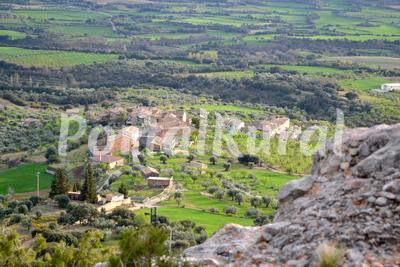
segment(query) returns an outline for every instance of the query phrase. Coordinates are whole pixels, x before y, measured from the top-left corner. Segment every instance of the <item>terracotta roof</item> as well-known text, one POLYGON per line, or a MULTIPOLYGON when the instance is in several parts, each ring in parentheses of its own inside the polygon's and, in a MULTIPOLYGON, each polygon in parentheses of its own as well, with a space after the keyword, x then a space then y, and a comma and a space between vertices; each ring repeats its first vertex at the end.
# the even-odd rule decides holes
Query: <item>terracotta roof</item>
POLYGON ((103 156, 93 156, 92 159, 93 162, 112 163, 122 160, 123 158, 115 156, 105 155, 103 156))

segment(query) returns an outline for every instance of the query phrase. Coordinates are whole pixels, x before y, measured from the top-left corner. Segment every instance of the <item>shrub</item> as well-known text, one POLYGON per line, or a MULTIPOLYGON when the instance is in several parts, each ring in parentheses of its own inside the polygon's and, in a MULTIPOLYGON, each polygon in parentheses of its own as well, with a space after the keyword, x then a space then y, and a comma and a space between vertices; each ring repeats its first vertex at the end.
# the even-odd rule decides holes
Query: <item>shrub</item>
POLYGON ((246 216, 252 218, 254 218, 258 216, 259 215, 259 211, 257 209, 251 208, 246 211, 246 216))
POLYGON ((9 224, 16 224, 21 222, 26 216, 22 214, 11 214, 9 222, 11 223, 9 224))
POLYGON ((237 209, 236 208, 232 206, 229 206, 224 208, 224 213, 228 215, 232 215, 237 213, 237 209))
POLYGON ((267 224, 271 222, 271 218, 267 215, 265 216, 258 216, 258 217, 254 219, 253 223, 257 226, 261 226, 267 224))
POLYGON ((216 197, 218 200, 222 200, 224 196, 224 191, 220 190, 216 192, 216 197))
POLYGON ((44 199, 39 196, 32 196, 28 199, 32 202, 33 206, 37 206, 39 204, 43 201, 43 200, 44 199))
POLYGON ((261 161, 260 160, 258 156, 248 155, 250 154, 246 154, 238 158, 238 161, 243 164, 248 165, 251 161, 253 164, 257 164, 261 161))
POLYGON ((67 208, 70 202, 70 200, 68 196, 64 195, 57 195, 55 198, 56 203, 57 201, 58 207, 63 209, 67 208))
POLYGON ((210 213, 216 214, 219 213, 218 209, 213 207, 209 209, 210 213))
POLYGON ((27 214, 29 211, 28 207, 24 204, 20 205, 18 207, 18 213, 23 214, 27 214))
POLYGON ((251 206, 255 208, 258 208, 260 205, 261 207, 262 199, 258 197, 252 197, 250 200, 251 206))
POLYGON ((209 188, 208 189, 208 193, 213 194, 217 191, 218 191, 218 187, 214 186, 213 186, 209 188))
POLYGON ((27 206, 29 211, 30 211, 33 206, 33 204, 30 200, 26 200, 21 203, 27 206))

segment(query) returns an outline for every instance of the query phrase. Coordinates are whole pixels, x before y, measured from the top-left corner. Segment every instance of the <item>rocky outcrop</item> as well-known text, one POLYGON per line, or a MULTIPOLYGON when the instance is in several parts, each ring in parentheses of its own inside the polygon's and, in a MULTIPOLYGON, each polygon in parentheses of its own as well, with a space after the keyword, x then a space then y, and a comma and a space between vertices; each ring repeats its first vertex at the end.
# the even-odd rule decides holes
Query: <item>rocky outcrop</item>
POLYGON ((343 153, 335 153, 333 140, 325 148, 314 155, 314 163, 311 175, 288 184, 279 192, 280 207, 272 224, 259 227, 243 227, 236 225, 228 225, 203 244, 187 249, 184 254, 189 260, 201 265, 216 266, 317 266, 319 261, 316 251, 321 244, 331 244, 337 246, 342 253, 340 265, 352 267, 363 266, 400 266, 400 125, 392 126, 377 126, 373 128, 350 129, 345 131, 341 148, 343 153))

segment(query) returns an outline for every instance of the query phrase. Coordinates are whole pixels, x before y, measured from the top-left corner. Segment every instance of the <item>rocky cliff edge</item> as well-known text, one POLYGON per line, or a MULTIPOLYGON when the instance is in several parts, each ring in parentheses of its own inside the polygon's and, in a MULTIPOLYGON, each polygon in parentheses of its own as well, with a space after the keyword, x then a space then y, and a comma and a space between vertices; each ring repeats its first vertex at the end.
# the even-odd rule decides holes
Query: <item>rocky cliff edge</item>
POLYGON ((244 227, 232 224, 226 226, 203 244, 188 249, 183 253, 190 262, 205 266, 318 266, 320 259, 319 249, 323 243, 334 248, 340 253, 340 266, 400 266, 400 124, 392 126, 383 125, 370 128, 347 129, 343 135, 342 154, 334 153, 334 141, 329 141, 325 149, 314 154, 314 162, 311 174, 284 186, 278 195, 280 206, 273 223, 259 227, 244 227))

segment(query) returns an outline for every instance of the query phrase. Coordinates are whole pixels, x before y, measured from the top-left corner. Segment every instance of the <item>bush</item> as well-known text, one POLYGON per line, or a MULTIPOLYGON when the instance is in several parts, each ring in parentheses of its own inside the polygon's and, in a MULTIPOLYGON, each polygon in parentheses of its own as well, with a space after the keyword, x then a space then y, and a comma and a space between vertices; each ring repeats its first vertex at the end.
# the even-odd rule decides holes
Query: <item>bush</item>
POLYGON ((224 208, 224 213, 228 215, 232 215, 237 213, 237 209, 236 208, 232 206, 229 206, 224 208))
POLYGON ((57 195, 55 198, 56 203, 57 201, 58 207, 63 209, 67 208, 70 202, 70 200, 68 196, 64 195, 57 195))
POLYGON ((14 201, 10 201, 7 206, 9 207, 7 208, 14 209, 18 206, 19 202, 15 200, 14 201))
POLYGON ((16 224, 22 222, 22 221, 26 216, 22 214, 12 214, 10 217, 10 224, 16 224))
POLYGON ((254 219, 253 223, 257 226, 261 226, 267 224, 271 222, 271 218, 267 215, 268 216, 260 216, 254 219))
POLYGON ((250 154, 246 154, 238 158, 238 161, 243 164, 247 165, 251 162, 255 164, 257 164, 261 161, 260 160, 258 156, 248 155, 250 154))
POLYGON ((18 213, 23 214, 27 214, 29 211, 28 207, 24 204, 20 205, 18 207, 18 213))
POLYGON ((43 200, 44 199, 38 196, 32 196, 28 199, 32 202, 33 206, 38 206, 36 205, 40 204, 43 200))
POLYGON ((213 186, 208 189, 208 193, 213 194, 218 191, 218 187, 214 186, 213 186))
POLYGON ((219 213, 218 209, 213 207, 209 209, 209 212, 215 214, 219 213))
POLYGON ((257 209, 251 208, 246 211, 246 216, 252 218, 254 218, 258 216, 259 215, 259 211, 257 209))

